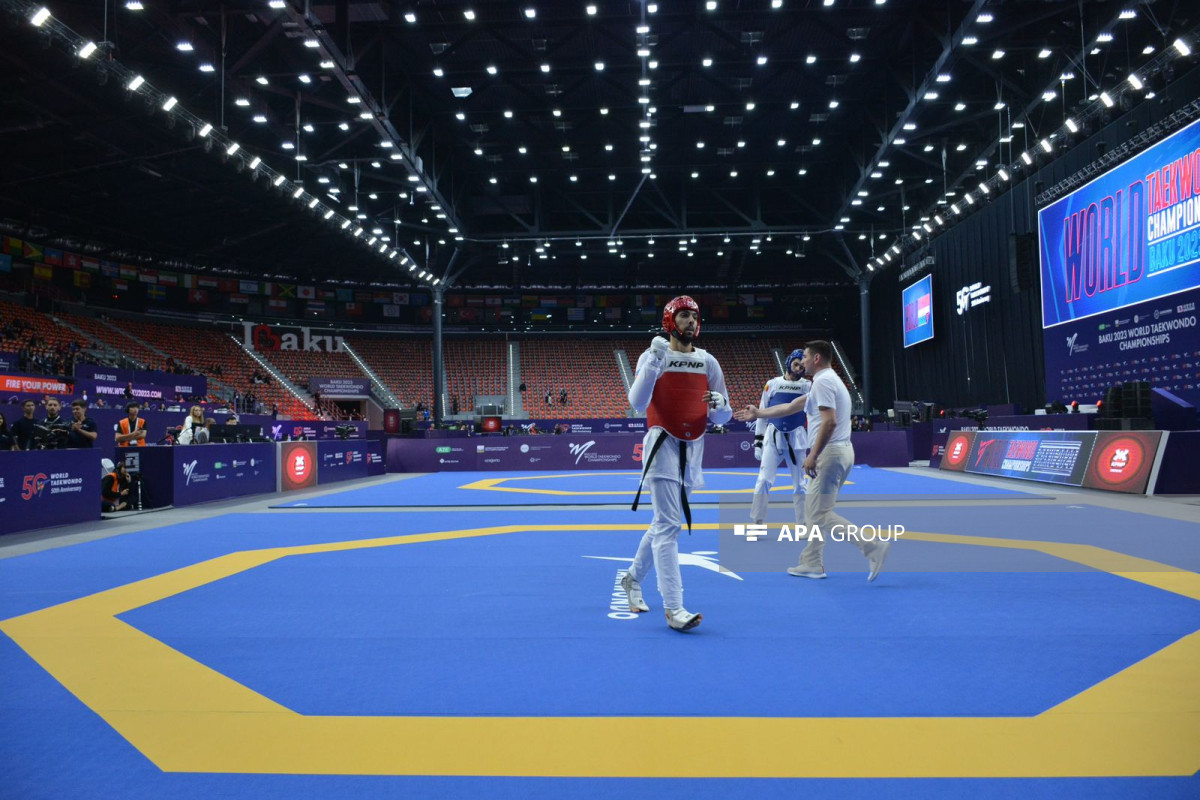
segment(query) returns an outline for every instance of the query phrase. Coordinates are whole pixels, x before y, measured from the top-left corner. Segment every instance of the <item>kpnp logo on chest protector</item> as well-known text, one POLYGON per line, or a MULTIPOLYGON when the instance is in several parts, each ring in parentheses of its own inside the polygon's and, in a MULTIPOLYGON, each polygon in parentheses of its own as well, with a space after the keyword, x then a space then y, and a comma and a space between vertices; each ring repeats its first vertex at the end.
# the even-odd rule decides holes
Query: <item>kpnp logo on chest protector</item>
POLYGON ((660 426, 679 439, 695 440, 703 436, 707 426, 708 407, 703 398, 704 393, 709 390, 707 370, 708 355, 703 351, 698 349, 691 353, 671 353, 667 355, 662 373, 656 383, 647 413, 647 421, 651 427, 660 426))

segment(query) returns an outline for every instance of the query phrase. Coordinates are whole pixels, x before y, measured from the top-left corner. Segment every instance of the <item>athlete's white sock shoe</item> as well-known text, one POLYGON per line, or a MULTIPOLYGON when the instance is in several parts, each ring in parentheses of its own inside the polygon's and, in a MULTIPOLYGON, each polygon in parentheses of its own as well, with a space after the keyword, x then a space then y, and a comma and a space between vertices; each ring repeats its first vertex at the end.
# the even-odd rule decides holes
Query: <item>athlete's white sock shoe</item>
POLYGON ((633 612, 646 612, 650 610, 647 604, 645 603, 639 582, 633 579, 630 573, 626 572, 622 577, 620 583, 621 588, 626 592, 630 611, 633 612))
POLYGON ((681 631, 686 631, 698 626, 702 618, 702 614, 689 612, 685 609, 681 607, 676 609, 670 609, 666 610, 666 615, 669 626, 673 629, 681 631))
POLYGON ((877 548, 868 556, 870 567, 868 578, 868 582, 873 582, 878 576, 882 569, 884 563, 892 545, 891 541, 879 542, 877 548))
POLYGON ((800 565, 787 568, 788 574, 798 577, 803 577, 813 579, 824 579, 827 577, 823 568, 815 569, 800 565))

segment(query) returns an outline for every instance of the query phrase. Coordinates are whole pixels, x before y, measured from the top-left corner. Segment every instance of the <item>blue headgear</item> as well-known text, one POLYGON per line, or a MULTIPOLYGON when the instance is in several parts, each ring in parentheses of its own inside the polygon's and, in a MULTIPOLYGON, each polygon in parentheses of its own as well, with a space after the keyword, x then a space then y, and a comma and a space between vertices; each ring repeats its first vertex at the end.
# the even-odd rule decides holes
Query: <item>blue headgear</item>
POLYGON ((802 359, 804 355, 803 349, 796 349, 791 352, 784 364, 784 373, 785 377, 790 375, 792 362, 797 359, 802 359))

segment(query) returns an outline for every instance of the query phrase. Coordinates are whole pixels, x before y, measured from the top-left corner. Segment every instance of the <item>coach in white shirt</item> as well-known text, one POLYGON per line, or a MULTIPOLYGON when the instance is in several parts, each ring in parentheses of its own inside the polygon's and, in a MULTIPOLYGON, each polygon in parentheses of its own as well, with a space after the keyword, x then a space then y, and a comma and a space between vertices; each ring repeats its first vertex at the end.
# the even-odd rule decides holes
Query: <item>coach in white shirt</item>
MULTIPOLYGON (((821 579, 826 577, 822 557, 826 537, 836 531, 845 535, 851 523, 834 511, 838 494, 854 462, 854 453, 851 441, 851 398, 843 382, 831 368, 832 348, 828 342, 819 340, 807 343, 802 363, 812 382, 811 391, 787 404, 761 409, 751 405, 737 412, 734 417, 742 421, 786 416, 807 409, 809 453, 802 466, 811 479, 806 498, 806 517, 811 530, 819 526, 821 537, 811 536, 797 566, 787 569, 794 576, 821 579)), ((868 580, 873 581, 878 576, 891 545, 890 541, 864 541, 848 536, 868 559, 870 566, 868 580)))

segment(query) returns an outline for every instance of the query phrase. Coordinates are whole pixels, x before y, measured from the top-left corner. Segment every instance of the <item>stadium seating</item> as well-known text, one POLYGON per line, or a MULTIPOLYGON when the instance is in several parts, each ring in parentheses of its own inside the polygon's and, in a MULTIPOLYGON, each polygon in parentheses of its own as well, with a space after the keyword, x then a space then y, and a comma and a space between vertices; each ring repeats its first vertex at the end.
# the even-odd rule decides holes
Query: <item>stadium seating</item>
POLYGON ((145 342, 151 342, 179 362, 191 367, 209 378, 211 396, 214 388, 228 396, 235 391, 244 396, 249 391, 254 393, 268 411, 273 403, 277 405, 281 416, 297 419, 311 419, 316 416, 311 408, 273 380, 268 383, 255 384, 251 377, 254 372, 263 372, 262 367, 225 333, 212 329, 130 319, 119 322, 121 327, 145 342), (220 375, 213 374, 214 365, 220 368, 220 375))
MULTIPOLYGON (((164 358, 136 339, 122 334, 95 318, 63 313, 55 314, 66 323, 85 332, 91 340, 105 346, 130 358, 146 369, 156 370, 165 369, 164 358)), ((117 328, 123 327, 118 323, 117 328)))
POLYGON ((625 417, 629 407, 627 396, 613 351, 627 344, 638 349, 630 357, 632 367, 645 344, 643 340, 630 340, 539 337, 525 339, 520 342, 521 376, 527 388, 523 401, 524 409, 531 418, 558 417, 571 419, 609 417, 625 417), (567 390, 567 402, 565 406, 559 403, 559 391, 567 390), (552 394, 552 405, 545 405, 545 394, 548 389, 552 394))
POLYGON ((79 346, 87 346, 87 342, 80 341, 79 335, 64 326, 58 324, 51 318, 34 310, 6 301, 0 301, 0 325, 0 331, 9 320, 21 321, 30 327, 30 331, 10 338, 0 337, 0 350, 15 352, 26 346, 31 335, 44 342, 46 347, 52 349, 67 347, 74 341, 79 346))
POLYGON ((433 397, 432 386, 432 343, 429 337, 415 338, 387 337, 347 337, 347 342, 405 407, 413 407, 419 402, 431 407, 433 397))
POLYGON ((479 395, 504 396, 507 391, 507 350, 505 342, 499 339, 486 340, 474 339, 446 338, 444 350, 444 360, 446 371, 446 400, 448 413, 452 408, 452 398, 457 397, 459 412, 466 413, 474 408, 474 398, 479 395))

